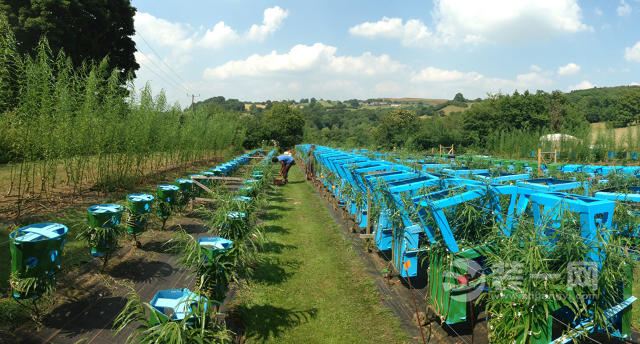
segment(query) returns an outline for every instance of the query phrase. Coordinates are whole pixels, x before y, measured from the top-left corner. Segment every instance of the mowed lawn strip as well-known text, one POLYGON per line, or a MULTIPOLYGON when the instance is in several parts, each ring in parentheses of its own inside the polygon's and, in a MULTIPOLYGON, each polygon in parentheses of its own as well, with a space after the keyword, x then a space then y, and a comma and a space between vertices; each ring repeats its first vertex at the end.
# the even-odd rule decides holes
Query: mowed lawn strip
POLYGON ((304 180, 304 176, 297 167, 291 171, 290 184, 280 188, 276 196, 272 196, 266 223, 266 249, 248 287, 240 291, 234 303, 245 325, 249 342, 297 343, 401 343, 412 341, 401 328, 399 321, 380 301, 381 296, 371 279, 364 271, 363 263, 346 240, 317 193, 304 180))

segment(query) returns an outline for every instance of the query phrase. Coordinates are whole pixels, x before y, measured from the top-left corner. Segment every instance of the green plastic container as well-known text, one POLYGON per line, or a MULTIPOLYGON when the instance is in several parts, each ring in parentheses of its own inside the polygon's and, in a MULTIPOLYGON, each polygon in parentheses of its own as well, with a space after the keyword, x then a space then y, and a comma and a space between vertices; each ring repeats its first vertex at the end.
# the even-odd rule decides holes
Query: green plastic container
POLYGON ((127 195, 127 205, 129 213, 129 217, 127 221, 127 233, 133 235, 143 232, 146 226, 147 220, 147 215, 151 213, 154 196, 146 193, 136 193, 127 195))
POLYGON ((155 199, 153 195, 145 193, 136 193, 127 195, 127 205, 130 212, 136 214, 147 214, 151 213, 154 199, 155 199))
POLYGON ((180 189, 177 186, 169 184, 162 184, 157 186, 157 193, 156 193, 158 201, 163 203, 174 204, 176 201, 178 193, 180 189))
POLYGON ((22 278, 29 277, 39 277, 45 275, 52 275, 60 269, 61 265, 61 258, 68 231, 67 226, 57 223, 35 223, 18 229, 9 234, 9 238, 11 257, 11 272, 19 274, 22 278))
POLYGON ((33 298, 37 298, 45 292, 47 285, 55 282, 55 274, 61 269, 61 258, 68 231, 67 227, 61 224, 55 223, 38 223, 22 227, 9 234, 9 245, 11 257, 11 272, 18 275, 21 278, 38 278, 49 282, 44 284, 40 283, 35 290, 31 290, 26 294, 14 289, 12 295, 16 300, 33 298))
POLYGON ((163 220, 163 229, 164 225, 171 214, 172 207, 176 204, 179 191, 178 186, 169 184, 162 184, 157 186, 156 194, 158 202, 157 211, 158 216, 163 220))
POLYGON ((87 213, 89 226, 94 227, 99 227, 112 228, 120 224, 124 207, 118 204, 100 204, 91 206, 87 209, 87 213))
POLYGON ((217 255, 225 252, 233 247, 233 241, 220 237, 202 237, 198 239, 198 243, 200 246, 206 263, 214 262, 217 255))
MULTIPOLYGON (((123 206, 116 204, 100 204, 91 206, 87 209, 88 223, 90 227, 114 228, 119 225, 120 225, 124 208, 123 206)), ((99 242, 96 246, 90 248, 91 255, 95 257, 102 257, 107 253, 113 250, 117 245, 117 237, 112 240, 99 242)))
POLYGON ((180 178, 176 180, 176 184, 179 189, 179 193, 177 199, 177 203, 182 206, 187 204, 189 201, 195 197, 195 186, 193 180, 184 178, 180 178))

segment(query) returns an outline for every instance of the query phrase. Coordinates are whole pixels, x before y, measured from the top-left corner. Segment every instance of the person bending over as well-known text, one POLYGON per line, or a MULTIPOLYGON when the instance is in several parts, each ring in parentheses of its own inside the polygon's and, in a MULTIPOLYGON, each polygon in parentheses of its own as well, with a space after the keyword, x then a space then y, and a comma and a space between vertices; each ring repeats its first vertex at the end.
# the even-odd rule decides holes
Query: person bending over
POLYGON ((272 162, 277 163, 275 162, 280 162, 281 166, 280 171, 280 175, 283 179, 285 184, 288 183, 288 173, 291 166, 295 164, 295 160, 294 159, 291 155, 286 155, 284 154, 279 156, 272 158, 272 162))

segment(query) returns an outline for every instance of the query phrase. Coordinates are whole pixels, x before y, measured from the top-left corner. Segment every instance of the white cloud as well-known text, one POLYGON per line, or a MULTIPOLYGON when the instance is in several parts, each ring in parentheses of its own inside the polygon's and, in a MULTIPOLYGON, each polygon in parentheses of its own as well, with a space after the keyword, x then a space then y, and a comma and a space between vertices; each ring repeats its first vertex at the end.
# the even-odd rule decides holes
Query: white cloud
POLYGON ((405 68, 405 66, 394 60, 392 60, 390 56, 385 54, 377 56, 370 53, 370 52, 366 52, 359 56, 332 56, 328 67, 332 72, 344 74, 356 74, 370 76, 393 73, 401 70, 405 68))
POLYGON ((400 18, 383 18, 376 22, 365 22, 351 27, 349 31, 352 35, 373 39, 378 38, 399 39, 405 46, 448 45, 457 45, 465 43, 476 44, 484 42, 493 42, 523 40, 549 37, 561 34, 574 33, 593 29, 582 21, 582 11, 576 0, 522 0, 518 1, 506 0, 435 0, 433 12, 433 30, 426 26, 422 21, 414 19, 405 22, 400 18))
POLYGON ((625 0, 620 0, 620 2, 616 10, 619 17, 620 16, 626 16, 630 15, 632 11, 632 7, 627 3, 626 4, 625 0))
POLYGON ((135 28, 138 35, 145 38, 154 46, 171 48, 173 55, 178 55, 196 47, 218 49, 235 42, 248 41, 262 41, 280 28, 284 20, 288 15, 288 11, 277 6, 264 9, 262 25, 253 24, 247 32, 241 35, 236 30, 229 26, 223 21, 219 21, 212 27, 203 32, 187 24, 171 22, 144 12, 138 12, 134 17, 135 28))
POLYGON ((253 24, 247 34, 247 38, 251 40, 263 41, 266 37, 274 32, 279 29, 282 24, 284 20, 288 15, 288 11, 277 6, 264 9, 263 20, 262 25, 253 24))
POLYGON ((595 85, 590 82, 591 81, 585 80, 575 85, 570 86, 568 89, 569 91, 578 90, 590 89, 595 87, 595 85))
POLYGON ((541 72, 542 70, 542 68, 537 65, 534 64, 530 66, 530 70, 534 72, 541 72))
POLYGON ((233 60, 206 68, 202 73, 202 83, 197 90, 203 94, 222 94, 229 97, 238 97, 249 100, 284 99, 311 97, 334 99, 385 97, 415 97, 450 98, 459 91, 471 98, 482 97, 489 93, 510 93, 516 90, 534 92, 539 89, 550 90, 557 87, 552 77, 556 75, 553 71, 547 71, 537 66, 533 66, 519 74, 508 77, 496 77, 484 75, 476 71, 443 68, 439 66, 426 66, 422 68, 413 68, 403 64, 384 54, 379 55, 367 52, 359 55, 342 55, 336 47, 321 43, 309 45, 298 44, 285 51, 275 51, 265 54, 254 54, 242 59, 233 60))
POLYGON ((411 81, 414 82, 441 82, 464 81, 470 81, 477 80, 483 78, 481 74, 474 72, 463 73, 457 70, 447 70, 441 69, 434 67, 428 67, 421 70, 417 73, 412 76, 411 81))
POLYGON ((558 75, 563 76, 567 76, 576 74, 581 70, 580 66, 574 63, 568 63, 567 65, 559 67, 557 71, 558 75))
POLYGON ((200 46, 208 48, 220 48, 232 42, 237 41, 239 37, 235 30, 228 26, 222 21, 219 21, 212 29, 208 29, 204 34, 199 40, 198 42, 200 46))
POLYGON ((203 76, 209 79, 227 79, 235 77, 261 77, 281 73, 281 74, 307 72, 312 73, 325 73, 350 74, 362 76, 369 76, 393 73, 405 68, 402 64, 393 60, 387 55, 377 56, 367 52, 359 56, 340 56, 335 54, 338 48, 320 43, 316 43, 310 46, 301 44, 292 47, 288 52, 280 54, 274 51, 266 55, 254 54, 243 60, 233 60, 219 66, 205 69, 203 76))
POLYGON ((535 72, 530 72, 528 73, 518 74, 515 81, 515 85, 525 89, 528 89, 532 87, 546 87, 551 85, 554 82, 543 73, 535 72))
POLYGON ((628 85, 633 86, 640 86, 640 83, 638 82, 632 82, 628 85))
POLYGON ((149 43, 155 46, 170 47, 177 49, 190 49, 194 43, 194 30, 189 24, 175 23, 171 22, 164 19, 155 17, 149 13, 141 12, 137 12, 134 17, 136 35, 140 35, 150 42, 149 43))
POLYGON ((636 44, 631 47, 627 47, 625 50, 625 54, 624 56, 627 61, 636 62, 640 62, 640 42, 639 40, 636 44))
POLYGON ((594 12, 597 16, 601 16, 603 15, 603 11, 599 8, 597 6, 594 10, 594 12))
POLYGON ((424 23, 419 20, 408 20, 405 24, 401 18, 393 18, 383 17, 380 21, 374 22, 365 22, 352 27, 348 30, 352 35, 372 39, 380 37, 384 38, 399 39, 404 46, 422 45, 427 44, 432 36, 432 32, 428 29, 424 23))

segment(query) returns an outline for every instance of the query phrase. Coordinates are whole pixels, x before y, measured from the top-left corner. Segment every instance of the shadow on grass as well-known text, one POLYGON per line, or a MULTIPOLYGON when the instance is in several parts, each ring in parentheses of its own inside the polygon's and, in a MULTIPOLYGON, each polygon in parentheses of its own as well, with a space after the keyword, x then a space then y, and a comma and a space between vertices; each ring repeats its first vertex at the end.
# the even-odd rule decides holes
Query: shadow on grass
POLYGON ((266 225, 268 226, 264 226, 264 233, 271 233, 284 234, 288 234, 290 233, 290 229, 277 225, 266 225))
POLYGON ((286 203, 287 199, 284 197, 279 195, 277 196, 272 196, 268 198, 269 202, 272 203, 286 203))
POLYGON ((164 262, 156 261, 146 261, 143 259, 139 258, 137 259, 123 262, 115 266, 109 271, 109 275, 116 278, 128 279, 135 282, 144 282, 149 281, 155 278, 160 278, 170 276, 175 270, 171 265, 164 262))
POLYGON ((11 259, 10 254, 8 234, 3 231, 0 231, 0 295, 3 295, 5 290, 8 292, 9 288, 10 265, 11 259))
POLYGON ((262 220, 268 221, 272 221, 277 220, 283 218, 283 215, 277 213, 269 212, 270 213, 262 214, 258 217, 262 220))
POLYGON ((269 253, 274 253, 279 254, 283 252, 285 250, 296 249, 297 247, 296 245, 284 244, 276 242, 270 241, 265 243, 262 246, 262 252, 269 253))
POLYGON ((253 305, 251 306, 241 305, 234 310, 243 321, 245 328, 245 336, 254 340, 263 342, 280 336, 288 330, 306 323, 312 319, 317 317, 318 311, 316 307, 305 310, 299 310, 277 307, 269 305, 253 305))
POLYGON ((95 295, 80 300, 66 303, 56 308, 50 313, 46 317, 43 322, 45 326, 55 329, 61 329, 61 333, 74 335, 81 334, 96 329, 111 329, 113 324, 113 320, 123 308, 128 299, 121 297, 106 297, 96 300, 95 295))
POLYGON ((268 257, 270 258, 265 258, 258 262, 252 275, 251 279, 259 283, 270 285, 280 284, 284 282, 294 275, 295 272, 288 271, 284 268, 288 268, 294 270, 298 269, 301 264, 299 261, 291 260, 293 261, 283 261, 279 259, 268 257))
POLYGON ((264 208, 267 211, 289 211, 293 208, 289 207, 282 206, 276 205, 270 205, 264 208))

